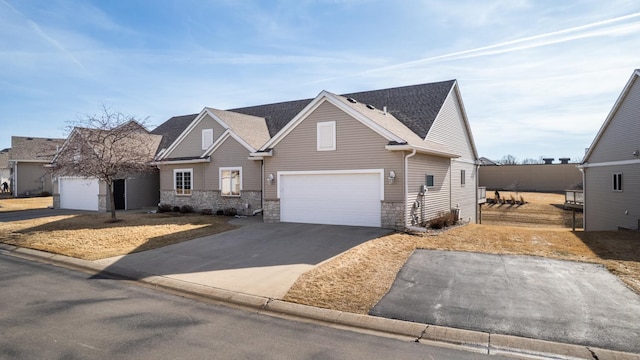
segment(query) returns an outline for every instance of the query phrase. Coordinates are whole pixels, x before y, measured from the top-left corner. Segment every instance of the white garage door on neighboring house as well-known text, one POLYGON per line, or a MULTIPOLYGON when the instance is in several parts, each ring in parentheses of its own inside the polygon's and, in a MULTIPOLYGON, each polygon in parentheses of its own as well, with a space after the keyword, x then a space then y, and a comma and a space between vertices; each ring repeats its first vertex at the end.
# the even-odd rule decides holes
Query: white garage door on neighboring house
POLYGON ((280 221, 287 222, 325 224, 381 227, 381 201, 384 197, 383 170, 361 171, 350 172, 346 171, 330 172, 280 172, 278 176, 280 205, 280 221))
POLYGON ((99 183, 97 179, 67 177, 59 178, 60 208, 67 209, 87 210, 98 211, 98 203, 99 183))

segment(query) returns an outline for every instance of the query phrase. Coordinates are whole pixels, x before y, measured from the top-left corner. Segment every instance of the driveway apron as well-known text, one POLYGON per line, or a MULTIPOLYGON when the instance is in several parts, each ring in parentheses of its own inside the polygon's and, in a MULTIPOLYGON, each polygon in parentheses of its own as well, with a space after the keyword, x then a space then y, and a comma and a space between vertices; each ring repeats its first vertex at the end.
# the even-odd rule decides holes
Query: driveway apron
POLYGON ((640 296, 629 289, 615 276, 611 274, 601 265, 526 256, 484 254, 446 251, 418 250, 411 257, 399 273, 391 289, 371 311, 371 315, 437 325, 584 345, 631 352, 640 352, 640 296))
POLYGON ((343 226, 285 223, 265 224, 246 219, 246 225, 234 230, 156 249, 107 259, 97 260, 96 263, 107 266, 106 271, 122 268, 155 275, 161 275, 176 279, 249 294, 277 298, 283 297, 300 275, 320 263, 364 242, 388 234, 389 230, 378 228, 343 226))

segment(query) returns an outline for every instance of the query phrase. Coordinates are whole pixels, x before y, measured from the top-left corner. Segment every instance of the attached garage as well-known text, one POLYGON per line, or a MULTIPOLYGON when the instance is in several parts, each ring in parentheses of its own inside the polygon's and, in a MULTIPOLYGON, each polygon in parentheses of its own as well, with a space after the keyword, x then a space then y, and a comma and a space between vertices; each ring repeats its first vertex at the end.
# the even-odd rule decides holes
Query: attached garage
POLYGON ((286 222, 324 224, 381 227, 381 202, 384 198, 384 186, 383 169, 370 170, 301 172, 278 172, 278 195, 280 199, 280 221, 286 222))
POLYGON ((70 177, 61 177, 59 181, 60 208, 65 209, 72 209, 98 211, 98 205, 99 182, 98 179, 70 177))

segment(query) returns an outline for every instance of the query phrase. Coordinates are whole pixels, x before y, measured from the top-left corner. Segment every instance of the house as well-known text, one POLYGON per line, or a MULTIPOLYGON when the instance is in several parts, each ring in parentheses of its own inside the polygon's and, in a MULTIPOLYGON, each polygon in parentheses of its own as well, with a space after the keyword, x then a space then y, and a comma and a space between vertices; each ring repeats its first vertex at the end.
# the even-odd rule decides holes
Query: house
POLYGON ((51 194, 52 190, 52 185, 51 176, 45 166, 50 163, 56 153, 57 149, 64 143, 64 139, 11 136, 11 147, 8 153, 8 161, 11 172, 11 177, 10 182, 12 186, 12 193, 14 197, 33 196, 51 194))
POLYGON ((153 159, 161 142, 163 136, 150 133, 142 126, 133 120, 111 130, 90 129, 75 127, 52 162, 55 176, 53 183, 54 208, 88 210, 105 212, 111 210, 108 183, 104 181, 107 175, 113 178, 112 190, 114 195, 114 210, 126 210, 157 206, 159 198, 159 189, 157 169, 149 164, 153 159), (113 170, 117 166, 124 166, 125 170, 114 174, 113 170), (99 163, 99 169, 95 168, 99 163))
POLYGON ((5 192, 2 186, 5 182, 8 185, 7 190, 11 189, 10 179, 11 175, 11 169, 9 165, 9 148, 0 150, 0 193, 5 192))
POLYGON ((584 231, 616 230, 620 227, 638 229, 640 225, 640 69, 636 69, 633 73, 593 141, 579 167, 583 172, 584 194, 584 231))
POLYGON ((454 208, 465 221, 475 222, 477 209, 477 154, 457 82, 453 80, 442 82, 338 95, 323 90, 316 98, 226 110, 205 108, 184 131, 157 159, 156 163, 160 170, 161 202, 177 206, 189 205, 197 209, 223 210, 229 207, 246 216, 262 209, 265 222, 296 222, 400 228, 424 222, 454 208))

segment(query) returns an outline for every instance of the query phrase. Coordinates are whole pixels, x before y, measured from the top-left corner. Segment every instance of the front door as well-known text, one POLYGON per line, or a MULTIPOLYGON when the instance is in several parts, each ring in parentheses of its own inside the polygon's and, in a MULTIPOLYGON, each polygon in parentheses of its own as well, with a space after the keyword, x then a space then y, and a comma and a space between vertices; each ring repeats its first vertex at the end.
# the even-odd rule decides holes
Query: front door
POLYGON ((114 181, 114 197, 115 209, 118 210, 125 210, 126 208, 125 195, 125 179, 119 179, 114 181))

